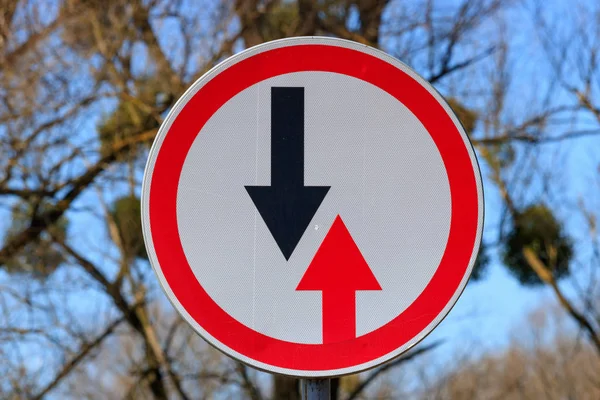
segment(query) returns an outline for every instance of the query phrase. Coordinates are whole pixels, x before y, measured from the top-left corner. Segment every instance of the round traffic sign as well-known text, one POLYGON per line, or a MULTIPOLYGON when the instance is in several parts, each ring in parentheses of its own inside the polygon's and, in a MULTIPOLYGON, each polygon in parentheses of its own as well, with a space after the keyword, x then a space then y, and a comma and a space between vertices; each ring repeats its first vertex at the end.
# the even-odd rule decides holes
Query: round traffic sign
POLYGON ((464 129, 440 94, 406 65, 378 50, 346 40, 313 37, 281 40, 254 47, 227 59, 196 81, 170 111, 150 152, 143 183, 142 214, 144 237, 152 265, 167 296, 186 321, 211 344, 232 357, 265 371, 304 377, 325 377, 357 372, 380 364, 406 351, 433 330, 456 302, 467 282, 479 248, 483 224, 483 192, 477 160, 464 129))

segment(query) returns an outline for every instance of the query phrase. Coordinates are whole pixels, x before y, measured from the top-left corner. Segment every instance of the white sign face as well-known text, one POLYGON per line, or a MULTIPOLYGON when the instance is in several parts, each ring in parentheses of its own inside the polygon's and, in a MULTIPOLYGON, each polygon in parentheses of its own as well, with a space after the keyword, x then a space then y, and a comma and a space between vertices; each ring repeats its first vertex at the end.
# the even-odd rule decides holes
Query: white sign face
POLYGON ((144 235, 152 264, 171 302, 196 331, 224 353, 263 370, 298 376, 334 376, 368 369, 401 354, 433 330, 454 304, 466 284, 479 247, 483 222, 483 199, 480 176, 474 152, 462 127, 440 95, 412 70, 384 53, 352 42, 323 38, 298 38, 273 42, 244 51, 219 65, 193 84, 167 117, 152 148, 146 172, 142 199, 144 235))

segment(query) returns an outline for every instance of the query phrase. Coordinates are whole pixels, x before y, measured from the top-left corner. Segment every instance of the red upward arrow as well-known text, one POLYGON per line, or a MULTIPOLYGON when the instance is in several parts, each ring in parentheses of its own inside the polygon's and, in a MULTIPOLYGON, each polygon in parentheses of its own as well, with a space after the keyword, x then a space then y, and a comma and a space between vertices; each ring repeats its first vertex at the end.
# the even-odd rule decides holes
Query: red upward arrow
POLYGON ((356 337, 356 299, 355 292, 359 290, 381 290, 380 286, 357 246, 340 216, 338 215, 297 287, 295 290, 322 291, 323 344, 353 339, 356 337))

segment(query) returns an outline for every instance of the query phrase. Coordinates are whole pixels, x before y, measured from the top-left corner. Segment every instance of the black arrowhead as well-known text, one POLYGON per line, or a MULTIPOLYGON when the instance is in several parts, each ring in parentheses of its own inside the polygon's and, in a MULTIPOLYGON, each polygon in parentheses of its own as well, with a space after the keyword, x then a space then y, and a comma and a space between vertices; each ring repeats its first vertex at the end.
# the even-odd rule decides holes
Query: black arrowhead
POLYGON ((247 191, 286 259, 289 259, 313 217, 331 187, 325 186, 304 186, 304 87, 272 87, 271 92, 271 186, 246 186, 247 191))
POLYGON ((286 259, 289 259, 329 189, 329 187, 321 187, 311 186, 288 190, 282 190, 278 187, 258 186, 246 186, 247 191, 286 259))

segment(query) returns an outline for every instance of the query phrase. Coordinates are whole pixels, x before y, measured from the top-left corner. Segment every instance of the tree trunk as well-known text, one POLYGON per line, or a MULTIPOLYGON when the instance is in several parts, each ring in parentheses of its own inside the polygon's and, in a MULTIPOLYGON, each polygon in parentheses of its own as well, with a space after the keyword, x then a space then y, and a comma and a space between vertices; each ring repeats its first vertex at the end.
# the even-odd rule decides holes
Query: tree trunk
POLYGON ((300 400, 300 396, 299 383, 297 379, 285 376, 275 375, 274 381, 273 400, 300 400))

